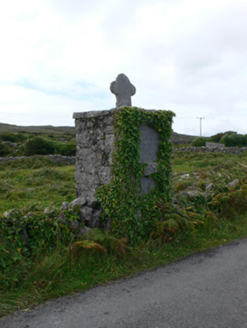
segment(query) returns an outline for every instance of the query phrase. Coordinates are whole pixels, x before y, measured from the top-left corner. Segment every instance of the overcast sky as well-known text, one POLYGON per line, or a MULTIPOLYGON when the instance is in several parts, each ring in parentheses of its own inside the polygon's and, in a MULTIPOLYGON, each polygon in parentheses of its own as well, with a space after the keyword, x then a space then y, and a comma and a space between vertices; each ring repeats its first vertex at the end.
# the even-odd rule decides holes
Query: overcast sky
POLYGON ((125 73, 136 88, 136 95, 132 97, 132 105, 148 109, 170 109, 176 113, 173 126, 175 132, 194 135, 200 135, 200 117, 206 117, 202 121, 202 134, 206 136, 230 130, 247 135, 247 0, 239 0, 110 0, 8 0, 0 3, 0 122, 21 125, 37 125, 74 126, 73 112, 109 109, 115 107, 115 96, 109 91, 109 86, 119 73, 125 73))

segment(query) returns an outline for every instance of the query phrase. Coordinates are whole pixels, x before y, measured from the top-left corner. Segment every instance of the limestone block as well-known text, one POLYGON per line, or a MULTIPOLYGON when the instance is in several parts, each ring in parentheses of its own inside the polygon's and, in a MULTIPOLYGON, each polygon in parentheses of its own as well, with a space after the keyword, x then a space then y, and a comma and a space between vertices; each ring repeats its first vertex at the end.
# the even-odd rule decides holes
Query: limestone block
POLYGON ((91 220, 91 219, 93 215, 93 209, 91 207, 85 206, 82 208, 81 208, 80 212, 80 216, 82 220, 87 220, 87 221, 91 220))
POLYGON ((99 173, 99 179, 100 183, 104 185, 110 183, 111 180, 110 167, 101 167, 99 170, 98 175, 99 173))
POLYGON ((107 153, 111 153, 113 147, 114 141, 114 135, 109 134, 105 136, 105 152, 107 153))
POLYGON ((99 228, 100 226, 100 218, 101 210, 96 210, 96 212, 95 210, 92 218, 89 222, 89 226, 92 228, 99 228))
POLYGON ((86 125, 86 122, 84 121, 79 121, 77 125, 76 126, 76 133, 78 137, 82 134, 85 129, 86 125))
POLYGON ((94 196, 90 195, 88 195, 87 200, 88 207, 89 206, 93 208, 93 209, 97 207, 98 206, 98 202, 96 198, 94 196))
POLYGON ((79 230, 79 236, 86 235, 92 230, 88 227, 86 225, 85 227, 81 227, 79 230))
POLYGON ((72 201, 71 206, 73 208, 76 206, 82 206, 86 204, 86 200, 85 197, 81 196, 76 199, 72 201))
POLYGON ((98 187, 105 183, 109 183, 111 178, 110 174, 111 156, 114 139, 114 127, 112 121, 114 110, 108 111, 76 113, 74 115, 77 130, 77 144, 76 167, 75 177, 77 186, 77 194, 78 196, 82 194, 87 199, 94 196, 94 194, 98 187))

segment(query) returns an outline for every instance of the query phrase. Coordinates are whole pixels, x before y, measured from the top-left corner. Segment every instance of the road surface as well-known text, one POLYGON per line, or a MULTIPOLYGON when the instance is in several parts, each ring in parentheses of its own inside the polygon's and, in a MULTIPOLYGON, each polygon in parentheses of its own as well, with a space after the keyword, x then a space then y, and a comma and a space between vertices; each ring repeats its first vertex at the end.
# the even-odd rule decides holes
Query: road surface
POLYGON ((0 319, 0 328, 48 328, 52 327, 65 328, 191 328, 247 328, 247 238, 239 241, 197 254, 150 272, 145 273, 135 277, 91 289, 85 292, 62 298, 45 304, 27 312, 23 311, 11 316, 0 319))

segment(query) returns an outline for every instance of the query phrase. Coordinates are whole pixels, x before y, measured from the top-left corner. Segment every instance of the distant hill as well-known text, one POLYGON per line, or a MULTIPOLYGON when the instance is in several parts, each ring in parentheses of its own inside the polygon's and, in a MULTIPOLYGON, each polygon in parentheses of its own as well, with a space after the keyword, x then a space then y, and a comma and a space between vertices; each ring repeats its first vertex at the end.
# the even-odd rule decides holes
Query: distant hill
MULTIPOLYGON (((64 135, 75 135, 75 127, 67 126, 55 127, 50 125, 40 126, 20 126, 2 123, 0 123, 0 133, 8 132, 11 133, 16 133, 14 132, 23 133, 37 134, 64 135)), ((192 142, 196 137, 196 136, 185 135, 174 132, 172 132, 171 139, 171 141, 175 144, 188 144, 192 142)))
POLYGON ((72 134, 70 135, 75 135, 75 127, 64 126, 60 127, 55 127, 50 125, 40 126, 20 126, 2 123, 0 123, 0 133, 8 132, 10 133, 14 133, 16 132, 21 133, 44 134, 65 135, 72 134))
POLYGON ((186 135, 177 133, 173 131, 171 135, 171 138, 170 138, 173 144, 187 144, 192 143, 192 141, 196 138, 198 137, 196 136, 186 135))

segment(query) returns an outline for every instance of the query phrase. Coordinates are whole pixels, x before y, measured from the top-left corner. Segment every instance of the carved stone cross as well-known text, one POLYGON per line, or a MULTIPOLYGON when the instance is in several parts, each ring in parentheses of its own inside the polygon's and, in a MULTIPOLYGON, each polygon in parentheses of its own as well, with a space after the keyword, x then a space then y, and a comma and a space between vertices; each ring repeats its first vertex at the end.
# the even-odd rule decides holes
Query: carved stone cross
POLYGON ((127 76, 123 74, 119 74, 114 82, 111 83, 110 88, 111 92, 116 95, 116 106, 117 108, 123 106, 131 106, 131 96, 133 96, 136 92, 136 88, 130 82, 127 76))

